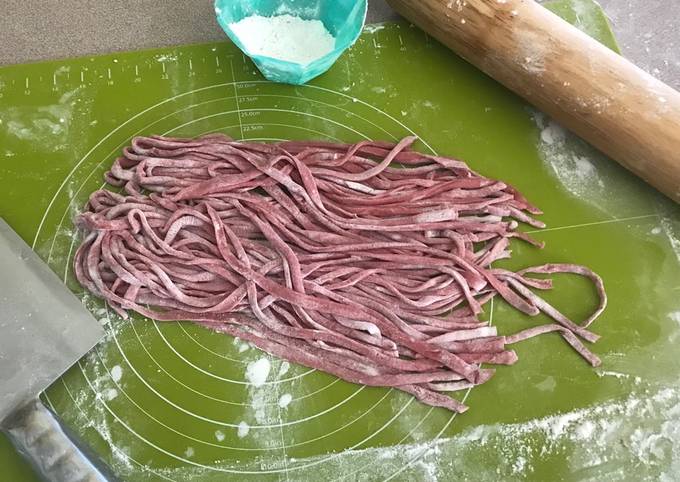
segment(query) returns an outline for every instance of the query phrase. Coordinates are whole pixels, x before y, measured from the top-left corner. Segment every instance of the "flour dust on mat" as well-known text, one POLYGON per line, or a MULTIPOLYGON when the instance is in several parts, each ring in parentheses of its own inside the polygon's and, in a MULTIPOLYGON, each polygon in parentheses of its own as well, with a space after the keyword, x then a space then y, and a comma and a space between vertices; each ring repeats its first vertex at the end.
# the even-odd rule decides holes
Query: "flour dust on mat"
MULTIPOLYGON (((331 479, 340 474, 355 475, 358 480, 383 480, 393 474, 397 480, 414 480, 430 482, 471 479, 485 481, 501 480, 516 481, 531 479, 547 480, 547 475, 541 467, 545 461, 555 464, 563 464, 574 479, 589 481, 612 480, 651 480, 674 481, 680 467, 680 387, 661 387, 644 383, 639 385, 626 397, 610 400, 600 404, 545 417, 536 418, 517 423, 502 423, 479 425, 442 439, 389 446, 349 450, 304 458, 285 457, 286 479, 292 482, 331 479)), ((261 460, 243 464, 217 460, 210 468, 188 467, 160 469, 155 474, 124 471, 120 475, 134 474, 139 482, 157 480, 158 475, 174 480, 224 480, 224 474, 213 470, 218 469, 259 470, 263 464, 261 460)), ((249 433, 246 425, 242 432, 249 433)))
POLYGON ((549 171, 569 193, 606 211, 609 203, 606 199, 612 195, 607 193, 606 187, 597 162, 586 152, 580 152, 572 139, 573 135, 557 123, 537 110, 532 116, 540 131, 540 140, 537 147, 543 161, 549 171))
MULTIPOLYGON (((116 339, 122 340, 124 327, 127 323, 100 306, 89 294, 83 294, 82 303, 98 318, 100 323, 106 326, 106 334, 98 346, 87 354, 82 363, 76 364, 77 370, 87 383, 79 386, 71 383, 66 379, 61 383, 68 384, 70 409, 66 411, 59 409, 59 414, 67 426, 78 427, 79 434, 94 451, 102 454, 108 467, 115 473, 131 473, 138 469, 138 465, 130 456, 131 449, 120 435, 120 427, 112 413, 116 411, 116 404, 127 397, 126 385, 123 381, 124 370, 122 366, 113 362, 117 360, 115 352, 116 339)), ((52 404, 57 399, 48 398, 48 405, 53 408, 52 404)))
POLYGON ((261 358, 254 362, 248 364, 246 372, 246 378, 253 386, 258 387, 262 386, 266 381, 270 371, 271 367, 270 361, 266 358, 261 358))
POLYGON ((306 20, 296 16, 287 14, 269 17, 257 15, 249 16, 229 26, 241 41, 249 53, 301 64, 307 64, 331 52, 335 46, 335 39, 320 20, 306 20))

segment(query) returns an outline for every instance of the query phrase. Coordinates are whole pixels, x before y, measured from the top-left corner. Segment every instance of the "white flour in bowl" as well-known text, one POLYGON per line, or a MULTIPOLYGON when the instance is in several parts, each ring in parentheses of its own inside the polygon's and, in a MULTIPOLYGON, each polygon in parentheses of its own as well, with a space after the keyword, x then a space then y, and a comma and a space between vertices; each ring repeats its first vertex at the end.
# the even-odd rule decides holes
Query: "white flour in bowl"
POLYGON ((331 52, 335 46, 335 39, 320 20, 306 20, 296 16, 286 14, 269 17, 257 15, 250 16, 229 25, 232 30, 238 37, 249 54, 260 55, 301 64, 307 64, 331 52))

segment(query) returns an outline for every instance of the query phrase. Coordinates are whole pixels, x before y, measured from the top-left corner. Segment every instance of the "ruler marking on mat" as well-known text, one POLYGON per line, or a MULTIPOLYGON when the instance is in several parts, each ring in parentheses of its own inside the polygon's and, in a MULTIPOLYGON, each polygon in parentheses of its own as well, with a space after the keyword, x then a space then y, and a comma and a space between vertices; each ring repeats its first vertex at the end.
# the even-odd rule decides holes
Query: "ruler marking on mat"
POLYGON ((233 62, 230 58, 230 65, 232 80, 232 84, 234 91, 235 100, 236 104, 237 114, 239 124, 241 139, 245 137, 244 135, 240 106, 238 90, 236 86, 236 82, 233 65, 233 62))
MULTIPOLYGON (((281 446, 283 453, 283 457, 285 480, 289 482, 289 473, 287 456, 286 445, 283 426, 283 420, 281 411, 282 411, 280 404, 277 407, 278 411, 279 425, 282 446, 281 446)), ((277 394, 281 392, 279 390, 277 394)))

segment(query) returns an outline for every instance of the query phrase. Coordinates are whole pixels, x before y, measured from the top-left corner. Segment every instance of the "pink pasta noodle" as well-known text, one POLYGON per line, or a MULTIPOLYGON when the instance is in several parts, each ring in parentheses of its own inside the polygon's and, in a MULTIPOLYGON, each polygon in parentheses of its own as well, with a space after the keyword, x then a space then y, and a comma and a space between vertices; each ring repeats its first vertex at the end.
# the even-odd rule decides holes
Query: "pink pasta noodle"
POLYGON ((600 360, 585 346, 599 337, 588 329, 607 304, 602 279, 585 267, 555 263, 514 272, 492 267, 494 261, 510 257, 509 240, 514 237, 543 246, 517 229, 520 222, 543 227, 533 216, 541 212, 509 185, 477 174, 461 161, 411 151, 411 136, 396 144, 372 141, 349 145, 320 142, 244 143, 217 134, 194 139, 145 137, 135 138, 105 176, 108 183, 121 189, 95 191, 76 223, 87 233, 74 259, 75 272, 80 284, 106 301, 124 318, 128 309, 161 321, 189 320, 219 332, 237 336, 274 355, 336 375, 350 382, 401 389, 427 404, 461 412, 467 408, 448 394, 488 381, 495 371, 481 364, 514 364, 518 357, 507 345, 547 332, 558 332, 589 364, 598 365, 600 360), (550 280, 528 276, 532 274, 574 273, 591 279, 601 300, 596 312, 581 324, 571 320, 535 293, 552 287, 550 280), (496 295, 529 316, 543 312, 556 322, 504 336, 480 317, 486 304, 496 295))

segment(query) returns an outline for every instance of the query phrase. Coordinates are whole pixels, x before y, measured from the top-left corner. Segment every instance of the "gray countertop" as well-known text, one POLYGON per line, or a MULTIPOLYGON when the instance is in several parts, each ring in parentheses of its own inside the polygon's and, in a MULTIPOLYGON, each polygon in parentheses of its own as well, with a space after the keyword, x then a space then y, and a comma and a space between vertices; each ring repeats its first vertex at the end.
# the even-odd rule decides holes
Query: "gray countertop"
MULTIPOLYGON (((0 0, 4 12, 0 17, 0 65, 156 47, 221 40, 225 38, 215 21, 211 0, 0 0)), ((680 0, 599 0, 611 21, 625 56, 652 74, 680 90, 680 0)), ((383 0, 371 0, 368 21, 375 22, 396 19, 396 15, 383 0)))

